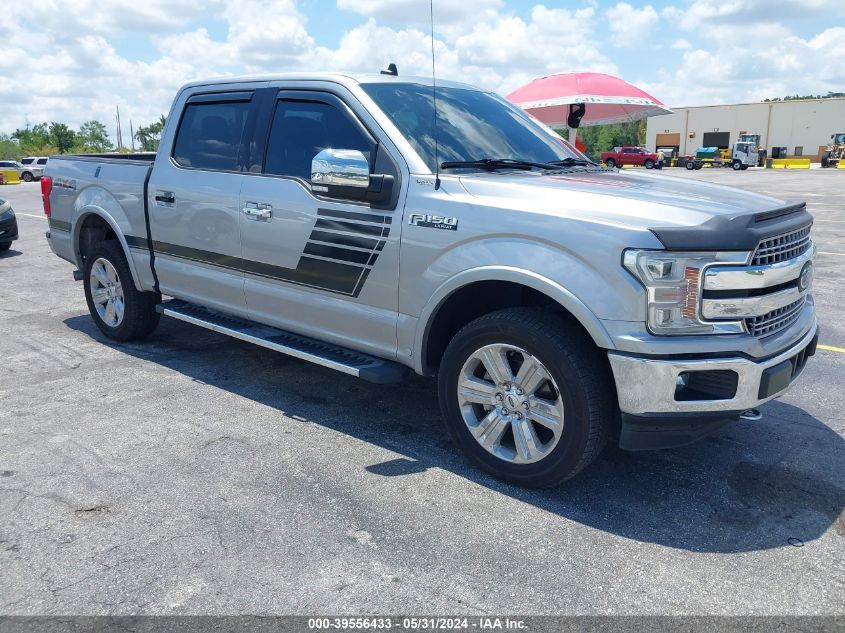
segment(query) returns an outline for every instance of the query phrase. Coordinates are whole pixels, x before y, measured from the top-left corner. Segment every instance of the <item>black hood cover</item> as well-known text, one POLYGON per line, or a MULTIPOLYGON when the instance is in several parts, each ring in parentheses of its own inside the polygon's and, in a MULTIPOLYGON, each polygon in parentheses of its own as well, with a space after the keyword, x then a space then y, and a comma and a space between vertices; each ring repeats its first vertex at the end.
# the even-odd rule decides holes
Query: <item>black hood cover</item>
POLYGON ((656 227, 650 229, 668 250, 715 250, 719 251, 732 250, 754 250, 762 239, 800 229, 812 223, 813 219, 803 201, 760 213, 744 213, 733 216, 727 215, 716 215, 697 227, 656 227))

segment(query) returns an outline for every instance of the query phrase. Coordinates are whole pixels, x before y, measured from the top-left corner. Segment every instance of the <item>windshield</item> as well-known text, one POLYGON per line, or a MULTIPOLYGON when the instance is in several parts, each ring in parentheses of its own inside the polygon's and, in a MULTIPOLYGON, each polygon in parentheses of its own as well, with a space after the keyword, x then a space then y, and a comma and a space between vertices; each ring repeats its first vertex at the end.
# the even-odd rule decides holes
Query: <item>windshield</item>
MULTIPOLYGON (((586 159, 552 131, 537 123, 519 109, 497 96, 477 90, 451 87, 437 87, 437 155, 440 162, 474 161, 487 158, 508 159, 545 163, 573 158, 581 160, 586 159)), ((416 84, 399 84, 390 82, 360 85, 403 134, 431 170, 435 171, 432 87, 416 84)))
POLYGON ((837 144, 845 144, 845 133, 841 133, 843 134, 838 134, 834 135, 834 143, 837 144))

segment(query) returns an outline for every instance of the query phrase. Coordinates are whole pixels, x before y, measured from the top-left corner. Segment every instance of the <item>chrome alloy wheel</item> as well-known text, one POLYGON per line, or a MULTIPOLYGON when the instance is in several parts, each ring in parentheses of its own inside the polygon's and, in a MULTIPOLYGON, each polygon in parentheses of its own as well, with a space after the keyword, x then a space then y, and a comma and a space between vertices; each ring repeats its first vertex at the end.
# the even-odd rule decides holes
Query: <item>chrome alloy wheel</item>
POLYGON ((99 257, 93 264, 90 274, 90 289, 92 301, 101 320, 109 327, 117 327, 123 322, 125 307, 122 285, 115 267, 107 260, 99 257))
POLYGON ((457 392, 459 406, 466 426, 481 446, 490 453, 501 459, 514 464, 526 464, 536 462, 547 456, 559 442, 564 424, 564 406, 560 391, 548 370, 535 356, 515 346, 504 344, 491 344, 476 350, 468 359, 461 370, 457 392))

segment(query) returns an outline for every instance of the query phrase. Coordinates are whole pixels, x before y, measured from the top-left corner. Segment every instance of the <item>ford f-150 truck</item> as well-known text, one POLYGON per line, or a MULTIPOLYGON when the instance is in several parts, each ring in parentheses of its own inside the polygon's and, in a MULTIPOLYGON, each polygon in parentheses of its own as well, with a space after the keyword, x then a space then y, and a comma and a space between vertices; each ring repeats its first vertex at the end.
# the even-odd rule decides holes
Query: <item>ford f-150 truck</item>
POLYGON ((656 153, 649 152, 645 149, 641 147, 618 147, 608 152, 602 152, 599 159, 608 166, 612 168, 626 165, 643 166, 648 169, 654 168, 658 162, 658 157, 656 153))
POLYGON ((165 315, 378 383, 399 382, 408 371, 435 377, 446 429, 473 462, 500 478, 530 487, 555 484, 588 466, 610 438, 626 449, 662 448, 689 443, 732 419, 759 417, 755 408, 784 392, 816 349, 817 326, 810 289, 815 248, 810 236, 812 218, 803 205, 714 185, 644 173, 622 173, 594 164, 550 130, 498 96, 459 83, 437 82, 435 120, 431 81, 383 75, 295 74, 190 83, 175 96, 157 155, 52 156, 41 184, 51 250, 76 266, 94 322, 108 338, 123 341, 147 337, 165 315))

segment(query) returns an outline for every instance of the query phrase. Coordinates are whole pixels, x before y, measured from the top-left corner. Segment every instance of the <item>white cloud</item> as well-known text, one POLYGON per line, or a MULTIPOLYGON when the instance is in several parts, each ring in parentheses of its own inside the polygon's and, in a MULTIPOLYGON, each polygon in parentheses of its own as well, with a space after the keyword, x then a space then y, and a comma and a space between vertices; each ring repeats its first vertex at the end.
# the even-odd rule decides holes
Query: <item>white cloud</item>
POLYGON ((658 13, 651 5, 647 5, 641 9, 637 9, 626 2, 619 2, 605 12, 613 38, 612 45, 619 47, 639 47, 649 44, 645 41, 660 18, 658 13))
MULTIPOLYGON (((330 19, 343 19, 350 25, 336 42, 321 41, 305 10, 319 3, 288 0, 75 0, 73 12, 59 10, 68 0, 42 0, 37 3, 10 3, 0 24, 0 133, 42 121, 62 121, 76 127, 87 119, 97 118, 113 129, 115 104, 120 103, 123 117, 145 125, 167 111, 177 88, 189 80, 220 75, 309 69, 374 72, 395 61, 402 75, 430 74, 431 54, 427 0, 335 0, 339 10, 330 19)), ((528 13, 514 11, 510 0, 435 0, 436 28, 435 49, 439 76, 473 83, 505 94, 538 76, 562 71, 591 70, 619 74, 644 48, 628 49, 615 60, 611 43, 648 39, 661 19, 673 24, 671 45, 677 52, 664 57, 652 56, 637 68, 638 75, 625 77, 672 105, 752 100, 787 94, 841 91, 845 80, 845 26, 833 26, 799 38, 776 11, 764 11, 767 6, 781 7, 785 15, 796 15, 793 4, 815 15, 842 15, 841 1, 739 0, 721 5, 702 0, 680 3, 659 13, 652 6, 618 1, 603 12, 594 0, 582 0, 566 10, 557 3, 536 4, 528 13)), ((311 20, 324 20, 312 10, 311 20)))
MULTIPOLYGON (((414 25, 429 24, 431 8, 429 0, 336 0, 339 9, 382 20, 414 25)), ((433 4, 436 30, 440 30, 451 22, 469 19, 478 20, 494 15, 503 5, 502 0, 463 0, 459 3, 452 0, 434 0, 433 4)))

